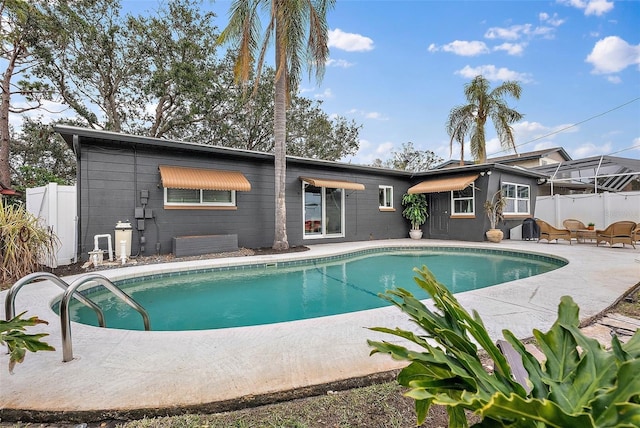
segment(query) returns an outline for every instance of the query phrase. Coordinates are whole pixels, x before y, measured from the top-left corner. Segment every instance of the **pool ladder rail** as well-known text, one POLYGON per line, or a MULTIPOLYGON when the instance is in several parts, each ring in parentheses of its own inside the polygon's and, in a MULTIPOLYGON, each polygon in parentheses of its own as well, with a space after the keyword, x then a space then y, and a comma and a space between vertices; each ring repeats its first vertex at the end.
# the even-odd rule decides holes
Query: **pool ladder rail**
POLYGON ((95 282, 103 286, 139 313, 142 317, 145 331, 151 330, 149 317, 147 311, 130 296, 102 275, 93 273, 82 275, 70 284, 53 274, 46 272, 35 272, 24 277, 17 281, 9 290, 5 300, 5 309, 6 321, 15 317, 15 299, 18 292, 22 287, 37 280, 46 279, 57 285, 64 290, 60 305, 60 313, 63 356, 63 363, 73 360, 69 306, 72 296, 95 311, 98 319, 99 327, 107 327, 102 309, 86 296, 77 291, 79 287, 89 282, 95 282))

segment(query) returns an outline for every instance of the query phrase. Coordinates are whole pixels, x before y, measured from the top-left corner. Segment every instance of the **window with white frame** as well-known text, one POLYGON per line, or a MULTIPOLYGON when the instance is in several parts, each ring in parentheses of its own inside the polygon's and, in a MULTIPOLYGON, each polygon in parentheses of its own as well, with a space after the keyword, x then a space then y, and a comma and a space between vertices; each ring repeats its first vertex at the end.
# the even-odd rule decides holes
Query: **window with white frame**
POLYGON ((452 198, 452 215, 475 215, 475 205, 474 201, 475 197, 475 187, 473 183, 461 190, 455 190, 451 192, 452 198))
POLYGON ((226 207, 236 207, 236 191, 232 190, 218 190, 196 189, 182 189, 164 188, 164 206, 206 206, 213 207, 217 206, 226 207))
POLYGON ((379 209, 393 209, 393 186, 379 185, 379 209))
POLYGON ((530 214, 530 186, 521 184, 511 183, 502 183, 501 187, 502 193, 506 201, 505 206, 503 210, 503 214, 530 214))

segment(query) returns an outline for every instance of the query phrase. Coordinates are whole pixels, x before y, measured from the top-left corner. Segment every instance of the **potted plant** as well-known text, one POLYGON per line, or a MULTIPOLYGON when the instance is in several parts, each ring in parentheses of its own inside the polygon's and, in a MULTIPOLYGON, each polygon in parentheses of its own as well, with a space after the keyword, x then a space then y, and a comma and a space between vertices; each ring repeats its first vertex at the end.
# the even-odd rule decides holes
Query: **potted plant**
POLYGON ((485 211, 490 221, 491 229, 486 232, 487 239, 491 242, 500 242, 503 238, 504 235, 502 230, 496 228, 497 223, 503 219, 503 210, 506 203, 506 200, 503 195, 501 190, 498 190, 490 200, 485 201, 484 206, 485 211))
POLYGON ((596 225, 592 222, 589 222, 587 227, 589 231, 590 230, 594 230, 595 226, 596 225))
POLYGON ((412 239, 421 239, 423 233, 420 227, 425 223, 428 216, 427 209, 427 202, 425 194, 408 194, 403 195, 402 204, 405 207, 402 213, 403 216, 411 222, 411 229, 409 234, 412 239))

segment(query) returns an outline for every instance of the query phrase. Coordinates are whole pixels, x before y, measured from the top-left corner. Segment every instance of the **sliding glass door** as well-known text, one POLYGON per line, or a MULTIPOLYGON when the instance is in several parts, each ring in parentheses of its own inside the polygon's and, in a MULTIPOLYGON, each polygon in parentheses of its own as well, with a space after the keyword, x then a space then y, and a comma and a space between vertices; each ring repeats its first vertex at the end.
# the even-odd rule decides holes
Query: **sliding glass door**
POLYGON ((303 181, 304 238, 340 237, 344 235, 344 189, 329 188, 313 186, 303 181))

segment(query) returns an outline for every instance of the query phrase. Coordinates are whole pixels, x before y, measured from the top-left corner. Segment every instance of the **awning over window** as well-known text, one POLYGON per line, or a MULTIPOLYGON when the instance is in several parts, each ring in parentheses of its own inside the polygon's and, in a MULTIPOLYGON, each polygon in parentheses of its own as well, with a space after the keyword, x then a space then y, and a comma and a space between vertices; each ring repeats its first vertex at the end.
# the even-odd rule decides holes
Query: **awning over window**
POLYGON ((317 187, 321 187, 354 190, 364 190, 365 186, 359 183, 347 181, 318 178, 302 177, 298 177, 303 181, 317 187))
POLYGON ((423 181, 415 185, 408 190, 408 193, 412 194, 425 193, 433 193, 457 190, 462 190, 472 183, 478 178, 479 174, 475 174, 471 175, 467 175, 454 177, 436 178, 423 181))
POLYGON ((251 185, 242 173, 238 171, 231 171, 193 168, 174 166, 160 165, 159 168, 163 187, 167 188, 182 189, 226 190, 247 191, 251 191, 251 185))

